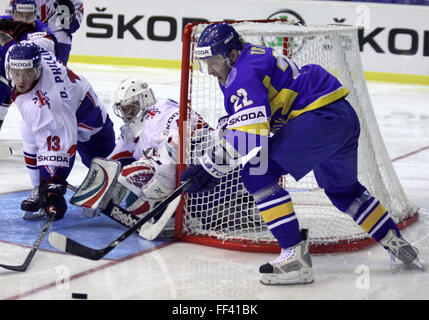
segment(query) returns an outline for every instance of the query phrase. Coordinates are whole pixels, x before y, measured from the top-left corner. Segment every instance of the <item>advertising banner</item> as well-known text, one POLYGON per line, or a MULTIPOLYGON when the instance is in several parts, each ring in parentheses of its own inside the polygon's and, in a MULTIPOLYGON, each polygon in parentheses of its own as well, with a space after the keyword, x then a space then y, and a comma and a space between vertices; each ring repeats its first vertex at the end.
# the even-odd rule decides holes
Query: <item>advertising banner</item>
POLYGON ((429 7, 404 5, 391 5, 371 3, 331 1, 297 1, 219 0, 215 1, 203 0, 182 0, 178 1, 168 0, 149 1, 127 0, 120 1, 108 0, 86 0, 85 5, 85 15, 81 27, 74 36, 71 61, 145 65, 163 67, 180 67, 183 29, 188 22, 279 18, 286 17, 308 24, 338 24, 358 26, 360 47, 364 70, 369 73, 381 73, 392 74, 415 75, 423 79, 429 76, 429 27, 427 23, 429 15, 429 7))

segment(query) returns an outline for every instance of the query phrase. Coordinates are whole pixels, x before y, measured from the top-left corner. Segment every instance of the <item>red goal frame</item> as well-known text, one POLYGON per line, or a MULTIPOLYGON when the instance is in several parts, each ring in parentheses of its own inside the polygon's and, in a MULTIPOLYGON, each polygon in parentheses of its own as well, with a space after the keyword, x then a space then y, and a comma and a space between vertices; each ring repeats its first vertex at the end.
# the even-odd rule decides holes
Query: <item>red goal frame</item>
MULTIPOLYGON (((279 253, 281 248, 274 242, 261 242, 257 243, 235 239, 226 240, 214 238, 213 236, 191 235, 183 233, 183 220, 184 212, 183 208, 186 197, 186 193, 184 193, 175 215, 175 240, 187 242, 226 249, 254 252, 279 253)), ((184 29, 183 36, 181 75, 180 102, 179 135, 182 141, 185 134, 183 124, 187 119, 187 111, 191 105, 188 97, 189 87, 189 76, 191 69, 191 39, 193 27, 199 24, 206 24, 209 22, 196 22, 187 24, 184 29)), ((310 244, 310 253, 329 253, 355 251, 365 248, 375 243, 375 240, 371 238, 351 241, 343 240, 333 244, 320 245, 310 244)), ((179 162, 177 166, 177 185, 180 185, 180 173, 188 167, 184 162, 185 152, 183 143, 179 143, 179 162)), ((419 215, 416 211, 414 215, 396 224, 400 230, 410 225, 419 219, 419 215)), ((277 20, 246 20, 252 22, 272 22, 277 20)), ((209 23, 220 23, 221 21, 209 23)), ((245 22, 243 21, 233 21, 236 22, 245 22)), ((287 46, 286 41, 284 45, 287 46)))

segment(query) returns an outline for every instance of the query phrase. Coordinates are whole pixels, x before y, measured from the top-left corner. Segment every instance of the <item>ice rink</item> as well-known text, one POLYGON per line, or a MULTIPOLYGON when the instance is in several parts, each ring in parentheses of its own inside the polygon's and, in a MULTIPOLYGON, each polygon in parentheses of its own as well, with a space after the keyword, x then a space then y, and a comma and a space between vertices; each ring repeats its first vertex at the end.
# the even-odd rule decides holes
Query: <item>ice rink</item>
MULTIPOLYGON (((275 254, 239 252, 174 241, 142 243, 136 252, 93 261, 53 251, 45 237, 41 250, 36 254, 27 272, 21 273, 0 269, 0 299, 11 300, 21 299, 70 300, 73 292, 88 293, 88 300, 144 300, 148 299, 179 300, 236 300, 371 299, 405 300, 410 299, 429 299, 429 272, 391 266, 389 256, 381 246, 375 245, 358 252, 337 254, 312 255, 315 283, 304 286, 265 286, 259 283, 258 266, 275 258, 275 254)), ((399 178, 409 198, 421 208, 419 221, 402 231, 405 238, 419 249, 422 262, 427 266, 429 259, 429 86, 368 82, 368 88, 382 135, 399 178)), ((12 106, 0 134, 0 143, 9 143, 17 152, 12 157, 0 160, 0 199, 9 212, 16 212, 16 219, 3 218, 0 233, 0 264, 22 264, 38 233, 42 222, 33 223, 34 236, 28 237, 26 244, 16 243, 13 236, 15 221, 28 227, 30 222, 23 221, 15 193, 30 189, 30 182, 26 172, 23 157, 19 152, 19 125, 20 117, 16 107, 12 106), (16 201, 7 200, 9 196, 16 201)), ((111 109, 113 93, 120 81, 129 77, 138 77, 151 85, 156 95, 179 100, 180 88, 180 71, 132 67, 95 66, 80 64, 69 64, 73 71, 88 78, 108 110, 118 130, 120 122, 111 109)), ((65 215, 75 215, 79 223, 70 224, 69 228, 85 230, 85 244, 92 246, 91 240, 103 247, 124 230, 120 225, 102 227, 118 230, 104 235, 102 240, 96 232, 98 218, 88 219, 76 210, 65 215)), ((87 170, 78 159, 69 179, 69 183, 78 185, 86 174, 87 170)), ((139 242, 136 236, 123 242, 139 242)))

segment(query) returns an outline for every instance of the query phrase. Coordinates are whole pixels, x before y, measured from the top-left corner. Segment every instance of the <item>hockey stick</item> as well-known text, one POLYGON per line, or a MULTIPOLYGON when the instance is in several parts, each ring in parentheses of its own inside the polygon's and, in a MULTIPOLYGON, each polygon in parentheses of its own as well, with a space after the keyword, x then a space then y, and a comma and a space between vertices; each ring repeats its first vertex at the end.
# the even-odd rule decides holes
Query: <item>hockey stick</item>
MULTIPOLYGON (((178 206, 169 205, 164 211, 158 213, 159 218, 157 219, 155 223, 147 224, 136 230, 143 239, 149 240, 153 240, 159 235, 175 212, 178 206)), ((101 210, 101 213, 118 223, 127 228, 128 228, 137 223, 141 219, 119 205, 114 203, 113 200, 110 200, 105 208, 101 210)), ((68 188, 73 191, 77 193, 78 188, 69 184, 68 183, 68 188)))
POLYGON ((42 228, 38 236, 38 237, 33 245, 23 264, 16 266, 15 266, 0 264, 0 267, 4 268, 9 270, 22 272, 26 271, 26 270, 31 262, 35 254, 42 242, 47 232, 53 221, 55 214, 50 214, 52 215, 49 215, 46 222, 42 228))
POLYGON ((46 24, 47 24, 48 21, 57 13, 56 10, 52 10, 48 15, 42 22, 46 24))
POLYGON ((174 202, 179 196, 179 201, 182 192, 186 191, 191 184, 193 178, 190 178, 184 182, 163 201, 134 225, 105 247, 101 249, 94 249, 81 244, 63 235, 56 232, 50 232, 48 239, 51 245, 59 250, 85 258, 92 260, 99 260, 102 258, 136 231, 145 223, 151 219, 154 216, 169 206, 171 202, 174 202))
MULTIPOLYGON (((54 8, 42 22, 46 24, 47 24, 47 23, 53 16, 57 14, 60 15, 62 14, 60 12, 59 14, 56 10, 56 8, 54 8)), ((76 12, 75 12, 69 17, 69 21, 72 21, 74 18, 76 14, 76 12)))

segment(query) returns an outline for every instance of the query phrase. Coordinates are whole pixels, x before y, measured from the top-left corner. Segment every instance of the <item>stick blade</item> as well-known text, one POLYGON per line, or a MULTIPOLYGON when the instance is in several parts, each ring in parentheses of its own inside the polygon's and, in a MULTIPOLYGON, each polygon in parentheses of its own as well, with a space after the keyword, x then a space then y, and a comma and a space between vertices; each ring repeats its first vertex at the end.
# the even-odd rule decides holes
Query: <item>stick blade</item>
POLYGON ((157 238, 175 212, 181 200, 181 196, 180 195, 171 201, 157 222, 153 224, 149 223, 146 223, 142 225, 139 232, 139 236, 147 240, 153 240, 157 238))
POLYGON ((0 267, 5 269, 15 271, 22 272, 26 271, 26 270, 28 266, 29 265, 25 265, 13 266, 8 265, 0 264, 0 267))
POLYGON ((50 232, 48 239, 49 243, 55 248, 61 251, 82 257, 87 259, 94 260, 99 260, 105 255, 104 250, 99 250, 90 248, 83 245, 63 235, 56 232, 50 232))
POLYGON ((140 228, 145 223, 155 215, 165 210, 171 202, 181 195, 182 192, 186 191, 192 181, 191 178, 185 181, 163 201, 135 224, 128 229, 103 249, 94 249, 86 246, 55 232, 51 232, 48 239, 52 246, 62 251, 85 258, 92 260, 99 260, 102 258, 140 228))
POLYGON ((67 237, 66 237, 63 235, 53 231, 49 234, 48 239, 49 243, 55 248, 61 251, 65 252, 66 250, 67 237))

